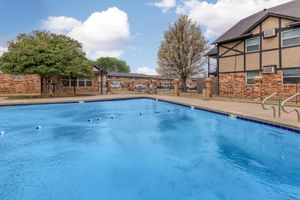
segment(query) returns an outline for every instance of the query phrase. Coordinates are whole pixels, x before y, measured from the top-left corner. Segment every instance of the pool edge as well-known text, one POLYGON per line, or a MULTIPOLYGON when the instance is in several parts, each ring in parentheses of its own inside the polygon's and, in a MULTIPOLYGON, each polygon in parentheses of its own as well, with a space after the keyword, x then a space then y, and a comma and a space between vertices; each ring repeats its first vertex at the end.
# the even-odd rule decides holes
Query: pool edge
MULTIPOLYGON (((200 106, 192 104, 185 103, 169 100, 163 99, 158 97, 148 96, 144 95, 146 96, 119 97, 115 97, 103 99, 96 99, 84 100, 83 102, 89 103, 96 102, 115 101, 124 100, 145 99, 157 100, 163 102, 171 103, 177 105, 183 106, 185 107, 189 107, 193 106, 195 109, 208 112, 217 114, 230 117, 230 116, 234 115, 237 119, 250 122, 266 125, 272 127, 278 128, 283 130, 287 130, 295 133, 300 134, 300 128, 295 126, 290 125, 281 123, 279 122, 275 122, 264 119, 254 117, 245 115, 238 113, 223 111, 215 109, 200 106)), ((79 100, 68 100, 64 101, 56 101, 34 102, 29 102, 23 103, 25 102, 4 103, 0 103, 0 107, 21 106, 39 105, 58 104, 63 104, 78 103, 81 101, 79 100)))

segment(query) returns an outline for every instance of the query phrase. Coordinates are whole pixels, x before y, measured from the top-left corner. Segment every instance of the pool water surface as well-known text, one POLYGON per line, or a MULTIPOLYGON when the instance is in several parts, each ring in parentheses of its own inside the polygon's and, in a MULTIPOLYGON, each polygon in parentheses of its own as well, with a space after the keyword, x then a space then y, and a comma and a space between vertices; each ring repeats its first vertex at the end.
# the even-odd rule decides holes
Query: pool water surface
POLYGON ((96 199, 107 200, 194 200, 273 199, 300 199, 300 135, 264 125, 230 118, 230 117, 192 109, 174 104, 146 99, 131 100, 42 105, 0 107, 0 131, 4 132, 0 137, 0 200, 33 200, 37 199, 50 200, 92 200, 96 199))

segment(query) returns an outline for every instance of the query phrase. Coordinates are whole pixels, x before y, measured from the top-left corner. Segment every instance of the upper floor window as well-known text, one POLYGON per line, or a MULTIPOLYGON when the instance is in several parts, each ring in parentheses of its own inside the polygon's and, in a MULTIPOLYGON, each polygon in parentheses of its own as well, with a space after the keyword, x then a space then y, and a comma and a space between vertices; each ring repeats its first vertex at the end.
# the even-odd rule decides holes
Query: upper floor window
POLYGON ((286 84, 294 84, 298 83, 299 85, 300 81, 300 68, 297 68, 293 69, 284 69, 283 72, 283 83, 286 84))
POLYGON ((295 45, 300 45, 300 28, 296 29, 295 29, 282 32, 282 47, 294 46, 295 45))
POLYGON ((246 40, 246 51, 247 53, 259 51, 260 49, 260 37, 254 37, 256 38, 251 38, 246 40))

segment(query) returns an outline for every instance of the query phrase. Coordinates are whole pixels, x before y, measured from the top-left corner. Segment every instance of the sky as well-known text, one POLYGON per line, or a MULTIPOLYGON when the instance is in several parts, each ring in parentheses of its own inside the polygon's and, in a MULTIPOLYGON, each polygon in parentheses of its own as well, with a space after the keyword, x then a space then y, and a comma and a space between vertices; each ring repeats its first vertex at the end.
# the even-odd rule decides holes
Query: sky
POLYGON ((83 49, 86 53, 88 58, 92 60, 101 57, 116 57, 126 61, 130 66, 132 72, 151 74, 155 74, 157 66, 157 53, 165 31, 167 31, 170 25, 175 22, 180 15, 187 15, 197 23, 208 40, 211 42, 240 20, 263 9, 275 6, 290 0, 0 0, 0 55, 7 50, 6 45, 8 41, 13 40, 19 33, 29 33, 35 30, 44 30, 67 35, 77 40, 83 44, 83 49))

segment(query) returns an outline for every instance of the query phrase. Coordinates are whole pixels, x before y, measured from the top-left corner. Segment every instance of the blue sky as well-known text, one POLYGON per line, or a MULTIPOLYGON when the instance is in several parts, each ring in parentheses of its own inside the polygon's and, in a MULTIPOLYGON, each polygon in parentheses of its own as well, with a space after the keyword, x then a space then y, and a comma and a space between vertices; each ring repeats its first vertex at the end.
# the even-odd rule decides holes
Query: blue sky
POLYGON ((209 40, 211 41, 243 17, 256 12, 265 7, 269 7, 288 1, 286 0, 206 0, 183 0, 179 1, 173 0, 63 0, 0 0, 0 53, 5 48, 7 41, 13 39, 20 33, 28 33, 34 30, 47 30, 68 35, 82 42, 89 58, 93 59, 100 56, 116 56, 128 62, 133 72, 154 73, 154 69, 157 67, 156 60, 156 55, 165 30, 167 30, 169 25, 177 19, 182 14, 187 14, 198 23, 209 40), (236 10, 237 14, 232 17, 232 12, 236 10), (228 11, 228 7, 233 9, 228 11))

